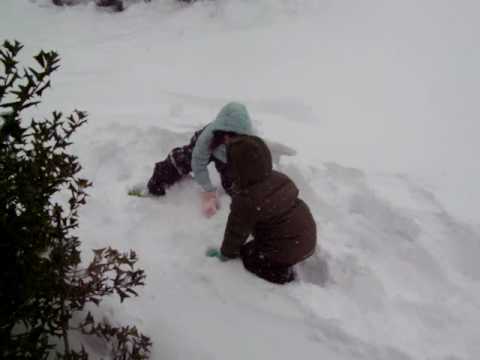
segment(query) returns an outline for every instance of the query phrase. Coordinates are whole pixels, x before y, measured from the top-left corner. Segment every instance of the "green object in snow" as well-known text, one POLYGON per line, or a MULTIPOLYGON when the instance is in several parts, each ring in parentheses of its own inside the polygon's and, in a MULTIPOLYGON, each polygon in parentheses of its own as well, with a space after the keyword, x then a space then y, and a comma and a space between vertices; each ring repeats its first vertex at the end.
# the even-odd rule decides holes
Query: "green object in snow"
POLYGON ((144 197, 150 197, 152 196, 144 185, 141 184, 137 184, 128 189, 128 194, 129 196, 144 197))
POLYGON ((142 191, 141 190, 133 189, 128 191, 128 195, 131 196, 144 197, 144 195, 142 191))

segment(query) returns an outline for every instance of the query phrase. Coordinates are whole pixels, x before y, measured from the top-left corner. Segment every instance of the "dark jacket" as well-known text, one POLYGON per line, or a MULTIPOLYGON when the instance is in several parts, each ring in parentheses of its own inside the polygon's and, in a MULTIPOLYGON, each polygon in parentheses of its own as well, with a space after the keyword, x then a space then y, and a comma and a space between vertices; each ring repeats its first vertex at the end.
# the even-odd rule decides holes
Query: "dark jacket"
POLYGON ((316 242, 316 225, 308 207, 298 196, 299 191, 290 178, 283 174, 273 170, 271 154, 267 146, 260 138, 253 136, 240 136, 227 145, 227 159, 231 166, 234 189, 231 206, 221 250, 223 255, 227 257, 239 257, 241 247, 250 235, 253 236, 261 253, 268 259, 284 265, 292 265, 303 260, 314 253, 316 242))

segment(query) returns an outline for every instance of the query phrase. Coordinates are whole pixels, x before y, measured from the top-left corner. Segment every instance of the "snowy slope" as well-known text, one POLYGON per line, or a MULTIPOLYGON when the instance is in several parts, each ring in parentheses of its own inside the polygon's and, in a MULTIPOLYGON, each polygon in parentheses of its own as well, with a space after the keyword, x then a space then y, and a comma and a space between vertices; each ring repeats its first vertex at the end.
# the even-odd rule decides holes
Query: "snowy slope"
POLYGON ((121 305, 108 301, 102 310, 113 319, 136 322, 154 340, 153 359, 287 359, 296 358, 351 359, 477 359, 480 355, 477 329, 480 322, 480 236, 476 184, 480 171, 475 163, 478 109, 474 101, 480 83, 475 65, 480 59, 476 18, 480 5, 472 1, 413 1, 217 0, 182 6, 170 0, 134 3, 125 13, 113 15, 89 5, 63 9, 50 6, 48 1, 3 0, 0 6, 0 36, 23 41, 25 59, 36 50, 54 48, 63 56, 62 68, 40 111, 88 109, 91 122, 79 132, 74 148, 84 167, 85 176, 94 182, 88 204, 82 209, 80 234, 85 250, 108 245, 137 251, 149 278, 140 298, 121 305), (125 196, 129 187, 144 182, 150 176, 154 162, 163 158, 170 147, 186 142, 193 130, 210 121, 227 100, 245 101, 261 134, 299 150, 295 157, 282 158, 279 168, 295 180, 318 223, 320 250, 299 269, 303 281, 283 287, 268 284, 246 273, 238 261, 220 263, 203 255, 207 246, 220 244, 230 201, 224 194, 220 213, 209 221, 200 215, 198 188, 189 180, 173 188, 164 200, 142 199, 125 196))

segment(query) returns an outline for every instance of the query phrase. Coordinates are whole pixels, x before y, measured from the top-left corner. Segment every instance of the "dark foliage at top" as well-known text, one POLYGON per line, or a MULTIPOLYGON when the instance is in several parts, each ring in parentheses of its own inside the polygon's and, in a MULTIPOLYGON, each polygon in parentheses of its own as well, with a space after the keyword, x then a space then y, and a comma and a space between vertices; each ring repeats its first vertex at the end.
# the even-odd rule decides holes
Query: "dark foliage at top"
MULTIPOLYGON (((53 4, 60 6, 69 6, 78 4, 84 2, 90 1, 94 2, 99 7, 108 8, 116 12, 120 12, 125 10, 125 4, 129 2, 136 1, 141 1, 139 0, 52 0, 53 4)), ((187 3, 191 3, 197 0, 178 0, 176 1, 187 3)), ((147 2, 151 2, 151 0, 141 0, 147 2)))

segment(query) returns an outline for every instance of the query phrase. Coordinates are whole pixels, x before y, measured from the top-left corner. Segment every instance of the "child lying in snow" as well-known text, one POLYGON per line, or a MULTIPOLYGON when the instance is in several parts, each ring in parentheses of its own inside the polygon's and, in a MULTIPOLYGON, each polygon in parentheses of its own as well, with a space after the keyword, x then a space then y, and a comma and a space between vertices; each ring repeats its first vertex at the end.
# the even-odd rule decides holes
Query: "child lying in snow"
POLYGON ((244 135, 253 134, 251 119, 245 106, 241 104, 232 102, 222 108, 215 120, 199 131, 195 132, 188 145, 175 148, 169 153, 166 159, 155 164, 154 171, 147 185, 150 193, 157 196, 165 195, 165 189, 182 179, 193 171, 194 179, 203 189, 202 198, 202 206, 204 214, 211 217, 216 212, 218 205, 216 189, 211 182, 207 166, 212 160, 220 175, 222 185, 227 193, 231 195, 232 180, 226 158, 226 148, 225 144, 227 140, 239 134, 244 135))
MULTIPOLYGON (((163 161, 156 163, 153 174, 148 183, 147 187, 151 194, 160 196, 165 195, 165 189, 187 176, 193 171, 194 179, 203 189, 202 198, 202 208, 206 216, 210 217, 216 213, 218 204, 216 189, 212 184, 207 167, 209 163, 213 161, 221 179, 221 183, 226 192, 231 195, 232 180, 230 175, 231 171, 226 156, 226 143, 238 135, 250 135, 254 132, 249 114, 245 106, 239 103, 232 102, 223 107, 214 121, 203 128, 195 132, 188 145, 174 148, 163 161)), ((276 161, 278 161, 281 155, 294 155, 295 151, 284 145, 273 142, 268 142, 276 161)))
POLYGON ((227 158, 230 165, 233 183, 232 202, 220 255, 227 258, 241 257, 245 268, 263 279, 274 283, 283 284, 294 280, 293 265, 303 261, 314 253, 316 245, 316 225, 308 207, 298 196, 299 191, 290 178, 283 174, 273 170, 271 153, 266 145, 260 138, 253 136, 239 136, 229 141, 227 148, 227 158), (253 240, 245 244, 246 240, 252 234, 253 240))

